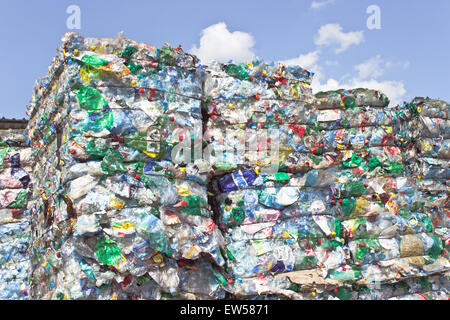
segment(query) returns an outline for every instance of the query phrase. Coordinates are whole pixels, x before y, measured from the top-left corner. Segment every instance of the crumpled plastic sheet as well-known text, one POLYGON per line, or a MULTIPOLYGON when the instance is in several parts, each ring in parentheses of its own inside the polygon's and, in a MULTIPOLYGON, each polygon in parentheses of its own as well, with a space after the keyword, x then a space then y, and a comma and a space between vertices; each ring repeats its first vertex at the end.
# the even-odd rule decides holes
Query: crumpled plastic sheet
POLYGON ((33 234, 30 295, 37 299, 223 299, 230 296, 241 299, 252 299, 256 296, 272 299, 443 299, 448 296, 448 191, 447 104, 436 100, 416 101, 400 106, 389 106, 389 98, 379 91, 362 89, 322 92, 313 96, 310 86, 314 74, 302 68, 266 63, 258 59, 253 62, 200 65, 197 59, 178 48, 158 48, 119 37, 115 39, 85 38, 75 33, 67 33, 46 76, 36 86, 29 108, 28 140, 32 143, 34 186, 29 204, 33 234), (209 148, 224 151, 193 163, 177 148, 203 135, 209 148), (273 141, 265 133, 267 129, 279 129, 279 154, 256 155, 239 151, 248 138, 251 151, 267 151, 273 141), (277 174, 263 171, 274 162, 278 162, 277 174))

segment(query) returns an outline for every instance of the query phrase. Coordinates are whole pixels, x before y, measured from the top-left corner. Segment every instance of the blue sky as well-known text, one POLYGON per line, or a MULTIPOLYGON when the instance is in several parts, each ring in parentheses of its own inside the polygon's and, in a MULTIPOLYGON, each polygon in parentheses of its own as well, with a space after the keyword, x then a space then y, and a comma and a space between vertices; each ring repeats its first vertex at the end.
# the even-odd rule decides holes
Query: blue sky
POLYGON ((78 5, 81 10, 81 29, 76 31, 87 37, 114 37, 121 30, 127 38, 159 46, 167 42, 174 46, 181 44, 186 51, 190 51, 205 59, 230 57, 236 60, 244 60, 256 55, 268 61, 283 61, 287 63, 297 63, 317 73, 313 91, 333 89, 340 87, 365 86, 385 91, 395 103, 418 96, 428 96, 450 101, 450 0, 421 1, 417 0, 289 0, 267 1, 263 0, 193 1, 158 1, 42 0, 38 1, 2 0, 0 14, 1 51, 0 68, 3 74, 0 78, 1 101, 0 116, 20 118, 25 117, 26 106, 31 96, 35 79, 46 74, 47 68, 64 33, 69 31, 65 23, 69 16, 66 12, 68 5, 78 5), (378 5, 381 13, 381 29, 369 30, 366 23, 370 15, 365 12, 370 5, 378 5))

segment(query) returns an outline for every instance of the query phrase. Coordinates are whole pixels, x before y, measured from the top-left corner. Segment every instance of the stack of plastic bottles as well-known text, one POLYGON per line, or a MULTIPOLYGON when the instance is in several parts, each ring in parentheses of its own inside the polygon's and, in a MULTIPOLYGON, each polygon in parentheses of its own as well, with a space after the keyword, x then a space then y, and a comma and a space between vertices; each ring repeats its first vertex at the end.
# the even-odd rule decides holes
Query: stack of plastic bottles
MULTIPOLYGON (((416 267, 419 271, 417 281, 427 281, 429 274, 444 274, 449 278, 448 248, 450 241, 448 228, 450 224, 448 206, 448 182, 449 174, 448 161, 449 157, 448 148, 448 140, 450 136, 448 115, 449 103, 439 100, 424 98, 416 98, 409 103, 399 108, 403 111, 400 139, 404 144, 409 171, 414 190, 410 190, 408 205, 403 206, 398 213, 403 217, 409 220, 407 230, 421 231, 425 233, 417 236, 422 238, 423 245, 417 244, 417 250, 416 267), (424 223, 425 227, 418 230, 417 225, 417 220, 424 223)), ((430 296, 449 297, 448 282, 447 285, 437 286, 428 289, 430 296)))
POLYGON ((412 108, 417 107, 418 119, 420 121, 418 126, 419 130, 418 137, 416 140, 416 144, 418 167, 417 173, 421 189, 428 191, 425 208, 428 208, 427 213, 432 221, 434 226, 438 229, 446 247, 450 246, 450 235, 448 229, 450 225, 449 198, 448 194, 450 173, 449 164, 450 154, 449 150, 450 140, 450 121, 448 117, 448 113, 450 109, 450 104, 446 102, 438 100, 417 98, 410 104, 412 108))
POLYGON ((310 114, 306 108, 306 103, 311 102, 313 97, 310 86, 313 74, 300 67, 286 67, 280 64, 272 64, 268 65, 262 61, 256 61, 238 64, 223 64, 213 63, 207 68, 208 76, 205 82, 205 106, 207 117, 204 138, 210 151, 206 152, 215 175, 236 170, 242 167, 270 167, 273 162, 281 160, 278 166, 273 171, 278 171, 279 167, 285 168, 289 167, 293 169, 301 166, 297 158, 302 156, 302 151, 310 146, 301 146, 297 149, 288 148, 294 142, 293 131, 302 136, 305 129, 299 125, 307 125, 315 121, 315 115, 310 114), (272 144, 279 141, 279 146, 272 144), (270 139, 276 135, 277 139, 270 139))
POLYGON ((46 77, 36 87, 28 112, 31 117, 29 124, 29 138, 32 142, 35 161, 34 165, 35 183, 31 208, 33 225, 31 291, 35 299, 101 299, 220 298, 225 295, 218 282, 224 280, 214 269, 224 264, 220 249, 224 240, 212 218, 212 212, 207 200, 206 186, 209 168, 200 160, 195 163, 184 161, 183 149, 179 153, 176 148, 186 140, 191 140, 196 127, 202 129, 201 99, 203 70, 197 67, 197 59, 178 48, 165 47, 159 48, 118 37, 114 39, 84 38, 75 33, 67 33, 46 77))
POLYGON ((0 300, 17 300, 28 299, 28 277, 30 266, 28 253, 30 238, 30 228, 28 218, 28 210, 26 209, 28 197, 28 190, 31 180, 29 173, 30 159, 30 150, 27 146, 22 130, 0 130, 0 300))
MULTIPOLYGON (((337 191, 333 203, 341 209, 343 239, 351 254, 351 270, 346 266, 332 272, 328 277, 342 282, 339 288, 319 293, 318 298, 358 299, 398 299, 405 295, 410 298, 415 295, 427 299, 448 299, 448 251, 444 249, 448 239, 446 228, 441 229, 433 213, 433 206, 445 211, 446 203, 446 196, 430 197, 436 187, 442 191, 442 187, 432 186, 430 182, 422 186, 420 174, 416 180, 417 170, 415 143, 413 139, 415 125, 408 106, 404 108, 398 106, 392 108, 384 107, 382 111, 386 114, 391 124, 375 123, 375 128, 368 128, 372 133, 364 142, 364 147, 352 147, 353 154, 347 156, 347 162, 342 162, 343 167, 337 175, 334 187, 337 191), (376 139, 379 125, 385 134, 376 139), (396 290, 403 285, 405 290, 396 290)), ((349 92, 340 92, 344 106, 349 92)), ((317 94, 319 101, 323 94, 317 94)))
MULTIPOLYGON (((390 107, 388 98, 380 91, 363 89, 322 92, 313 97, 310 85, 313 74, 303 68, 262 62, 200 65, 196 57, 169 46, 158 48, 119 37, 113 39, 85 38, 75 33, 67 33, 46 75, 37 85, 27 113, 31 116, 27 131, 33 154, 15 156, 9 141, 0 144, 0 156, 10 168, 1 172, 10 189, 26 188, 26 175, 20 168, 30 165, 33 169, 32 195, 28 205, 31 227, 31 266, 29 295, 35 299, 222 299, 226 298, 251 299, 257 296, 267 299, 443 299, 449 297, 448 226, 448 103, 420 98, 402 106, 390 107)), ((8 193, 4 183, 0 186, 6 209, 2 209, 0 218, 17 214, 25 204, 20 193, 8 193)), ((9 223, 0 226, 2 244, 13 239, 20 225, 9 223)), ((17 299, 19 292, 13 284, 6 295, 17 299)))
POLYGON ((328 168, 330 159, 323 157, 314 163, 309 154, 319 158, 323 151, 323 145, 317 144, 314 135, 318 128, 317 114, 309 106, 314 100, 309 85, 313 74, 300 67, 285 67, 281 65, 268 65, 260 61, 243 64, 214 64, 208 67, 209 76, 205 83, 206 110, 208 115, 205 138, 212 150, 211 154, 213 201, 216 208, 218 223, 226 238, 227 274, 232 280, 225 290, 240 298, 263 294, 280 297, 301 298, 300 294, 289 289, 291 282, 286 278, 280 278, 275 275, 300 270, 317 270, 324 271, 336 268, 345 262, 347 254, 334 240, 341 229, 336 233, 336 212, 331 205, 331 192, 325 188, 312 188, 322 183, 326 187, 327 181, 316 179, 319 172, 316 168, 328 168))
POLYGON ((420 140, 428 134, 420 124, 418 115, 422 109, 414 101, 400 106, 396 106, 392 112, 394 140, 400 151, 404 165, 403 176, 399 176, 392 182, 392 190, 385 194, 377 195, 383 201, 389 197, 385 207, 391 212, 390 223, 379 223, 378 229, 383 230, 380 234, 378 240, 382 250, 387 246, 396 254, 392 254, 390 259, 385 256, 377 265, 368 267, 362 272, 366 279, 361 283, 371 281, 372 290, 360 297, 367 299, 402 299, 397 289, 402 286, 406 288, 405 299, 416 297, 420 299, 445 299, 449 298, 448 283, 448 270, 450 266, 448 262, 448 237, 447 233, 448 217, 441 213, 446 211, 447 188, 445 183, 422 178, 420 140), (373 282, 381 286, 375 288, 373 282), (428 284, 424 288, 421 284, 428 284), (389 246, 386 239, 391 242, 389 246))
MULTIPOLYGON (((417 190, 416 179, 410 177, 411 169, 404 166, 415 152, 402 147, 403 143, 395 132, 399 116, 398 107, 388 107, 389 99, 378 91, 362 89, 318 93, 312 103, 285 105, 283 118, 291 121, 287 126, 292 130, 280 133, 279 147, 289 154, 284 157, 280 151, 278 172, 274 174, 260 174, 258 170, 264 169, 264 163, 258 162, 259 167, 245 158, 234 162, 240 170, 215 178, 215 190, 219 195, 215 199, 221 227, 227 238, 227 271, 235 281, 226 289, 239 297, 262 295, 307 299, 326 299, 330 297, 348 297, 342 293, 363 291, 359 299, 386 299, 391 297, 386 287, 412 277, 434 274, 448 269, 448 261, 441 255, 442 245, 427 214, 416 212, 411 217, 408 213, 416 210, 417 190), (425 257, 428 267, 416 268, 420 244, 424 255, 439 252, 432 261, 425 257)), ((254 124, 251 118, 244 117, 245 113, 253 114, 255 102, 231 104, 230 100, 223 98, 232 96, 228 90, 234 85, 224 85, 223 93, 218 89, 212 91, 216 98, 209 102, 209 118, 207 129, 212 128, 216 134, 210 134, 213 143, 223 144, 217 137, 222 131, 226 159, 244 140, 237 134, 224 134, 232 121, 232 110, 238 106, 235 119, 247 119, 252 127, 267 127, 266 123, 254 124)), ((233 168, 228 162, 214 163, 217 175, 233 168)), ((265 139, 264 135, 256 135, 257 139, 265 139)), ((230 79, 221 83, 234 83, 230 79)), ((278 160, 273 157, 268 163, 278 160)))
MULTIPOLYGON (((415 119, 411 123, 412 134, 414 137, 414 142, 416 154, 414 170, 420 180, 422 189, 431 191, 440 192, 445 199, 448 188, 448 181, 450 176, 449 163, 450 154, 449 151, 450 127, 450 120, 448 119, 449 103, 440 100, 416 98, 407 105, 415 119)), ((446 215, 441 212, 442 216, 437 217, 448 225, 449 219, 445 220, 446 215)), ((441 206, 442 209, 447 206, 441 206)))
MULTIPOLYGON (((402 112, 401 107, 389 107, 387 98, 380 99, 381 104, 372 102, 370 91, 353 90, 319 94, 315 96, 319 99, 319 109, 324 96, 325 105, 334 100, 330 106, 337 104, 340 98, 342 106, 351 110, 356 114, 361 114, 360 125, 353 129, 349 129, 350 137, 342 162, 333 187, 336 191, 333 202, 339 209, 342 215, 342 233, 345 244, 351 252, 350 268, 345 266, 332 272, 328 278, 344 282, 342 288, 335 288, 330 296, 336 296, 349 289, 357 299, 387 299, 400 296, 395 290, 400 283, 428 282, 425 277, 437 274, 445 275, 444 280, 434 285, 431 294, 443 298, 448 297, 448 253, 443 246, 446 239, 436 227, 435 223, 426 208, 431 206, 422 202, 424 193, 429 187, 422 189, 414 174, 415 150, 413 143, 407 141, 412 135, 404 134, 405 129, 410 131, 413 123, 409 117, 406 122, 401 116, 402 112), (365 118, 367 107, 371 108, 374 113, 380 115, 375 121, 365 118), (347 101, 352 95, 355 99, 355 104, 346 105, 347 101), (351 139, 360 140, 362 144, 353 144, 351 139), (358 94, 365 102, 358 104, 358 94), (386 121, 380 121, 382 113, 386 117, 386 121)), ((407 285, 409 295, 419 293, 420 287, 407 285)), ((444 208, 444 202, 432 204, 444 208)), ((320 293, 319 298, 326 297, 320 293)))

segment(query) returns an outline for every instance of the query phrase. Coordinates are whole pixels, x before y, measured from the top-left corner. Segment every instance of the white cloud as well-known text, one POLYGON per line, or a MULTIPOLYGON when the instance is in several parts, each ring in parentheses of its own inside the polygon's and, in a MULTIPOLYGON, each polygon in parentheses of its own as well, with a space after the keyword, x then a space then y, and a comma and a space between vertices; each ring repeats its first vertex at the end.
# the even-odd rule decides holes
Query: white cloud
POLYGON ((193 46, 190 52, 199 57, 202 63, 206 63, 215 60, 222 62, 233 60, 237 62, 244 62, 253 58, 255 55, 252 49, 255 42, 252 36, 248 33, 239 31, 231 32, 228 29, 226 23, 220 22, 204 29, 201 34, 200 45, 199 47, 193 46))
POLYGON ((346 33, 342 31, 342 27, 338 24, 328 24, 320 27, 319 31, 314 40, 317 46, 325 46, 336 45, 340 46, 335 50, 336 53, 340 53, 348 49, 352 45, 356 45, 360 44, 363 40, 364 36, 364 31, 360 31, 348 32, 346 33))
POLYGON ((384 64, 383 60, 380 55, 377 55, 377 56, 367 60, 360 64, 355 66, 355 68, 359 73, 359 78, 362 79, 367 79, 371 77, 375 79, 378 78, 384 74, 384 64))
POLYGON ((319 60, 319 51, 317 50, 306 54, 302 54, 295 58, 289 59, 290 60, 279 61, 282 63, 286 65, 298 65, 304 68, 315 72, 314 68, 315 69, 317 69, 317 63, 319 60))
POLYGON ((386 67, 388 68, 392 68, 396 67, 405 69, 409 68, 410 64, 410 62, 408 61, 395 62, 387 61, 386 63, 386 67))
POLYGON ((377 56, 369 59, 360 64, 355 66, 355 68, 359 73, 359 78, 362 79, 374 78, 374 79, 378 78, 384 74, 386 69, 398 68, 407 69, 410 65, 409 61, 394 62, 390 61, 386 61, 382 59, 380 55, 377 56))
POLYGON ((319 9, 335 2, 335 0, 325 0, 323 1, 313 1, 311 4, 311 9, 319 9))
POLYGON ((328 66, 338 66, 339 64, 339 62, 335 60, 329 60, 325 61, 325 64, 328 66))

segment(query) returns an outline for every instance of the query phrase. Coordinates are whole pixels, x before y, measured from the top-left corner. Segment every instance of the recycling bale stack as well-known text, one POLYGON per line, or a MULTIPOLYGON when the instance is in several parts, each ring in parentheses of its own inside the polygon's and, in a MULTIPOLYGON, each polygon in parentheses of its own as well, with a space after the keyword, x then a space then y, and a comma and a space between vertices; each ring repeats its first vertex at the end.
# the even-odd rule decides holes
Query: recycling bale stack
MULTIPOLYGON (((379 237, 379 243, 383 246, 389 246, 395 250, 400 257, 382 260, 374 266, 369 266, 363 271, 364 277, 359 283, 364 285, 371 281, 370 290, 366 287, 359 295, 357 299, 449 299, 449 276, 448 251, 445 247, 448 240, 448 222, 442 213, 447 211, 447 189, 446 182, 440 183, 431 179, 423 179, 420 168, 421 158, 420 141, 426 132, 419 122, 418 114, 421 108, 415 103, 416 99, 412 102, 397 106, 393 110, 393 127, 394 139, 401 152, 404 166, 403 177, 397 177, 393 184, 394 188, 387 203, 394 215, 390 224, 380 222, 377 227, 384 230, 379 237)), ((381 200, 389 198, 385 195, 380 194, 381 200)), ((431 114, 429 109, 425 114, 431 114)))
POLYGON ((0 300, 19 300, 28 299, 28 275, 30 268, 28 249, 30 241, 30 227, 28 219, 27 201, 29 193, 28 189, 31 182, 30 171, 30 158, 31 152, 23 133, 26 126, 26 120, 0 119, 0 300))
MULTIPOLYGON (((365 270, 371 258, 361 254, 355 259, 358 241, 362 241, 361 248, 366 246, 366 238, 377 237, 376 232, 382 230, 366 230, 366 224, 373 222, 385 221, 381 217, 386 211, 382 203, 375 203, 376 193, 384 193, 383 188, 390 187, 395 177, 403 172, 403 164, 400 150, 396 145, 393 134, 393 109, 388 107, 389 99, 380 91, 365 89, 353 89, 317 93, 312 108, 317 115, 314 132, 311 137, 315 144, 321 146, 322 150, 311 150, 309 155, 312 169, 305 174, 307 180, 314 181, 311 187, 329 189, 331 210, 335 211, 334 227, 327 234, 335 237, 333 245, 341 246, 347 258, 330 270, 325 268, 320 280, 308 288, 312 292, 308 299, 348 298, 355 283, 363 280, 366 275, 365 270), (314 167, 322 158, 331 160, 326 168, 314 167), (332 287, 320 284, 333 283, 332 287)), ((300 291, 304 290, 304 271, 286 275, 298 285, 300 291)), ((385 222, 389 224, 389 219, 385 222)))
POLYGON ((208 76, 205 81, 204 89, 206 102, 205 111, 207 115, 204 138, 210 150, 207 154, 214 176, 237 170, 243 167, 250 167, 269 168, 272 162, 281 161, 275 171, 279 169, 298 169, 302 164, 294 157, 299 157, 302 150, 288 148, 293 139, 292 132, 297 132, 302 137, 304 129, 295 124, 307 124, 314 120, 306 107, 306 103, 311 102, 313 98, 310 86, 313 74, 298 66, 285 66, 281 64, 267 64, 263 61, 256 60, 251 63, 227 64, 212 63, 207 67, 208 76), (272 141, 272 131, 280 130, 277 141, 272 141), (279 147, 271 151, 272 143, 279 141, 279 147))
POLYGON ((450 154, 449 150, 450 142, 450 121, 448 115, 450 108, 450 103, 441 100, 417 98, 410 103, 410 109, 416 109, 418 124, 417 136, 415 142, 417 157, 417 166, 414 173, 417 177, 420 188, 424 197, 424 207, 426 212, 443 241, 444 248, 447 250, 450 243, 450 236, 448 228, 450 227, 449 196, 449 185, 450 171, 449 164, 450 154))
MULTIPOLYGON (((419 278, 447 271, 449 266, 439 235, 439 231, 434 228, 430 215, 421 208, 420 198, 422 190, 413 175, 415 150, 411 141, 407 141, 411 136, 399 135, 399 126, 411 131, 411 122, 400 118, 399 107, 388 107, 389 102, 386 97, 379 100, 384 104, 366 102, 362 104, 376 110, 376 114, 385 114, 388 123, 376 120, 369 127, 363 117, 367 111, 358 111, 351 101, 346 107, 346 102, 352 94, 357 102, 359 94, 370 102, 371 91, 352 90, 345 92, 339 91, 343 106, 354 110, 356 114, 361 114, 361 124, 357 132, 353 132, 349 140, 352 154, 345 153, 342 164, 345 168, 337 175, 335 186, 337 191, 334 203, 341 208, 343 216, 342 222, 344 239, 351 252, 353 277, 351 272, 333 275, 344 281, 347 291, 357 288, 363 293, 358 293, 358 299, 386 299, 398 293, 389 292, 402 281, 412 278, 419 278), (352 140, 365 141, 360 144, 352 144, 352 140)), ((330 101, 339 101, 333 92, 330 101)), ((322 94, 315 95, 320 101, 322 94)))
POLYGON ((450 121, 447 114, 450 110, 450 104, 444 101, 433 99, 416 98, 407 105, 414 118, 411 122, 411 134, 413 135, 416 155, 413 172, 418 180, 420 189, 436 196, 434 200, 437 210, 428 212, 430 214, 434 213, 433 217, 437 224, 445 228, 449 226, 448 207, 448 192, 450 172, 449 165, 450 154, 449 150, 450 140, 450 121))
MULTIPOLYGON (((302 299, 310 296, 314 288, 309 284, 343 264, 349 259, 349 255, 343 246, 339 213, 332 205, 332 194, 329 184, 335 181, 328 178, 326 169, 334 162, 330 149, 326 150, 323 140, 317 109, 309 86, 313 74, 299 66, 268 65, 260 60, 244 64, 213 64, 208 67, 209 75, 205 84, 206 109, 208 116, 205 138, 214 151, 210 159, 214 177, 212 185, 218 224, 226 236, 227 275, 231 280, 226 290, 242 299, 258 295, 274 298, 302 299), (308 277, 303 277, 304 285, 300 293, 297 285, 283 275, 302 270, 308 273, 308 277), (278 130, 271 134, 270 130, 278 130)), ((323 281, 323 287, 332 287, 337 284, 332 281, 323 281)))
MULTIPOLYGON (((450 124, 448 117, 449 103, 441 100, 426 98, 416 98, 404 106, 407 111, 409 118, 405 125, 409 131, 409 137, 413 145, 414 158, 410 158, 411 176, 415 179, 417 188, 414 200, 414 210, 405 210, 403 215, 414 216, 416 212, 420 212, 428 222, 429 235, 433 241, 429 239, 424 245, 424 261, 419 261, 419 265, 423 279, 416 279, 423 282, 431 277, 424 277, 431 273, 449 276, 448 250, 450 243, 449 229, 450 224, 449 207, 449 161, 450 156, 449 152, 450 124)), ((433 288, 430 293, 437 295, 442 292, 441 297, 450 296, 448 283, 440 287, 432 283, 433 288)))
MULTIPOLYGON (((280 125, 280 171, 273 175, 259 174, 258 170, 278 159, 274 158, 265 163, 258 162, 256 167, 248 158, 238 158, 233 155, 248 133, 242 128, 268 128, 267 124, 255 122, 255 107, 261 99, 261 92, 246 91, 247 96, 253 96, 253 101, 244 104, 241 96, 236 103, 230 100, 234 89, 239 93, 252 86, 243 81, 234 81, 215 75, 217 83, 209 93, 213 96, 208 105, 209 118, 207 128, 215 133, 210 142, 225 145, 225 156, 231 154, 230 161, 214 162, 215 175, 238 168, 242 168, 215 179, 216 202, 221 228, 227 235, 227 271, 235 281, 226 289, 240 297, 264 294, 299 299, 349 298, 356 294, 352 288, 356 287, 363 291, 361 299, 376 299, 389 296, 385 290, 377 290, 372 284, 381 282, 385 287, 409 277, 434 273, 412 268, 414 252, 407 252, 411 242, 428 243, 427 253, 441 246, 433 233, 427 216, 419 213, 410 219, 398 215, 401 206, 413 203, 408 194, 417 190, 416 181, 408 176, 410 169, 404 166, 411 154, 402 151, 402 142, 395 133, 399 108, 389 107, 389 99, 381 92, 366 89, 342 90, 317 94, 312 103, 307 101, 293 106, 285 104, 275 112, 285 111, 282 118, 291 121, 288 126, 280 125), (241 133, 235 125, 231 136, 224 133, 233 121, 247 120, 251 126, 239 122, 241 133)), ((256 119, 267 120, 262 110, 262 115, 257 113, 256 119)), ((266 104, 265 110, 271 110, 271 104, 266 104)), ((230 70, 229 65, 224 65, 224 71, 230 70)), ((258 77, 248 75, 253 82, 258 77)), ((267 138, 257 134, 257 140, 267 138)), ((241 64, 240 75, 246 68, 241 64)))
MULTIPOLYGON (((6 140, 0 146, 9 170, 0 172, 8 183, 0 186, 18 190, 3 193, 8 208, 1 210, 1 241, 17 241, 14 235, 26 230, 26 224, 11 223, 10 215, 30 211, 31 235, 30 297, 36 299, 221 299, 227 298, 252 299, 258 296, 270 299, 440 299, 448 297, 448 104, 438 100, 418 99, 402 106, 390 107, 388 98, 382 92, 366 89, 342 90, 312 94, 310 85, 313 74, 303 68, 262 62, 200 65, 196 57, 169 46, 159 48, 125 39, 120 34, 116 39, 85 38, 75 33, 67 33, 46 75, 36 86, 28 112, 31 118, 27 132, 32 154, 6 140), (33 183, 30 202, 26 205, 24 193, 16 193, 28 183, 25 173, 32 166, 33 183), (14 153, 20 153, 20 166, 14 153)), ((18 298, 18 274, 5 297, 18 298)), ((20 237, 18 251, 21 255, 26 244, 20 237)))
POLYGON ((118 37, 114 39, 84 38, 75 33, 67 33, 47 75, 36 87, 30 106, 29 139, 33 142, 35 183, 32 200, 32 258, 31 291, 34 299, 198 299, 217 299, 225 296, 219 285, 220 275, 215 270, 225 263, 220 251, 223 239, 213 220, 207 200, 206 182, 209 169, 201 159, 194 163, 185 160, 184 150, 176 152, 184 139, 191 141, 194 128, 202 128, 201 98, 203 70, 197 66, 197 59, 178 48, 165 47, 159 48, 118 37))
MULTIPOLYGON (((379 299, 400 298, 402 294, 420 294, 420 290, 424 290, 432 298, 448 298, 448 253, 443 247, 447 236, 441 237, 446 232, 437 227, 430 210, 432 206, 444 206, 443 197, 440 202, 427 196, 425 202, 423 197, 434 189, 428 183, 424 188, 414 174, 416 166, 413 134, 404 134, 408 131, 412 132, 415 126, 408 109, 406 118, 399 107, 386 108, 382 110, 390 117, 391 125, 380 126, 386 133, 382 139, 372 145, 366 141, 362 151, 360 146, 351 157, 351 163, 341 163, 353 170, 344 169, 337 176, 335 186, 337 191, 334 203, 341 208, 343 216, 342 222, 344 239, 351 252, 352 270, 346 273, 342 271, 330 276, 344 282, 344 286, 333 290, 328 297, 343 299, 379 299), (407 288, 403 293, 398 287, 407 288), (433 275, 441 275, 438 279, 433 275)), ((376 130, 371 130, 373 135, 368 138, 374 138, 376 130)), ((347 93, 341 99, 345 103, 347 93)), ((327 297, 326 293, 321 297, 327 297)))

